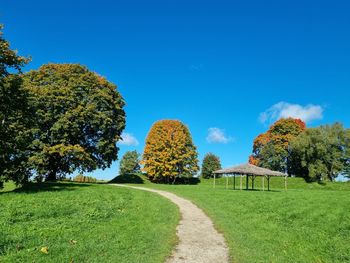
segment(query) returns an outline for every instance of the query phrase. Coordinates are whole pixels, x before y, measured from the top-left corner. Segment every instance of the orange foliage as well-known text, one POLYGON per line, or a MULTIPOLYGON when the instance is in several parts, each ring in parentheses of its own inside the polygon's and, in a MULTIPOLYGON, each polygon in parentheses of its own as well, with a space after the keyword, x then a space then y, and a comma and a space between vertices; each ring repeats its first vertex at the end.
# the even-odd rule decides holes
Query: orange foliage
POLYGON ((189 131, 187 127, 179 121, 175 120, 162 120, 155 123, 152 127, 147 137, 143 157, 142 163, 144 166, 143 171, 145 171, 150 179, 151 180, 156 182, 165 181, 167 182, 174 181, 179 177, 191 177, 199 171, 198 162, 198 155, 189 131))
POLYGON ((249 162, 250 164, 258 166, 259 164, 259 160, 252 155, 250 155, 249 158, 249 162))
POLYGON ((306 123, 299 119, 289 118, 282 118, 274 123, 267 132, 259 135, 255 138, 253 145, 253 154, 249 158, 249 163, 256 165, 260 164, 259 163, 260 155, 262 148, 270 142, 274 144, 275 148, 281 152, 283 151, 287 151, 290 142, 306 129, 306 123))

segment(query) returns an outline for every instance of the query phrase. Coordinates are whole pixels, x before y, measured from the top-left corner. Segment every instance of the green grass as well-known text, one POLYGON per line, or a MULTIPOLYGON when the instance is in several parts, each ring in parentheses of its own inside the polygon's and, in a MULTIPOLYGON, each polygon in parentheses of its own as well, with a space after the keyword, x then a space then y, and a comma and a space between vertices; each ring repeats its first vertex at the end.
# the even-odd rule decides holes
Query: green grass
MULTIPOLYGON (((176 242, 176 228, 179 218, 178 210, 176 206, 160 196, 148 192, 119 188, 115 186, 92 184, 57 183, 53 184, 32 185, 28 188, 0 194, 0 262, 162 262, 171 252, 176 242), (41 247, 48 247, 48 254, 40 252, 41 247)), ((6 185, 8 191, 11 185, 6 185)))
MULTIPOLYGON (((228 190, 225 189, 225 179, 218 179, 216 189, 212 189, 212 180, 203 180, 199 185, 156 185, 145 182, 143 186, 161 189, 173 192, 191 200, 204 210, 213 220, 219 231, 223 232, 230 248, 232 262, 350 262, 350 183, 307 184, 301 178, 288 178, 288 185, 289 190, 285 193, 283 178, 272 178, 271 182, 272 192, 228 190)), ((261 179, 257 179, 255 183, 256 187, 260 187, 261 179)))

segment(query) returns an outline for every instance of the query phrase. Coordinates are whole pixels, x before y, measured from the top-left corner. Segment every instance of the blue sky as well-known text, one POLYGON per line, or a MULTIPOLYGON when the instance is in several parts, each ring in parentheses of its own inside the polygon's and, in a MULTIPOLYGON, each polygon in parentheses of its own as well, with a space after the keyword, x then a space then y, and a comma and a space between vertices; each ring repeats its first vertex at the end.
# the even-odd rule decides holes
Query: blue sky
MULTIPOLYGON (((144 1, 13 1, 2 5, 0 12, 0 21, 5 24, 5 38, 23 55, 32 55, 32 61, 25 70, 35 69, 45 63, 80 63, 97 72, 116 84, 126 101, 128 145, 121 145, 120 157, 127 150, 143 151, 145 137, 154 122, 161 119, 179 119, 188 125, 202 160, 205 153, 212 152, 220 156, 224 167, 246 162, 251 151, 253 139, 278 117, 285 116, 301 117, 307 121, 308 127, 340 121, 350 128, 349 104, 350 92, 350 1, 219 1, 184 1, 180 0, 144 1)), ((117 161, 110 169, 95 172, 94 176, 105 179, 113 178, 118 172, 117 161)))

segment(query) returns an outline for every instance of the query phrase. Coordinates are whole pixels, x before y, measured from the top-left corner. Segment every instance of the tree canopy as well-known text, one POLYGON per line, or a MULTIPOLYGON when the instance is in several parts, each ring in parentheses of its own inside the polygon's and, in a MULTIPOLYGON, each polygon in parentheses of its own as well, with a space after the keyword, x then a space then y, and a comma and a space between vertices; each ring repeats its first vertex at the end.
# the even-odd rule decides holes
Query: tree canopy
POLYGON ((288 149, 290 142, 305 130, 306 126, 304 122, 299 119, 287 118, 282 118, 273 124, 267 132, 259 135, 254 141, 253 146, 253 153, 250 157, 249 160, 250 163, 258 166, 282 172, 286 172, 290 174, 294 173, 289 165, 289 153, 288 149))
POLYGON ((118 150, 117 143, 125 126, 124 100, 116 89, 115 85, 97 74, 78 64, 49 64, 41 66, 38 70, 29 71, 23 78, 23 85, 28 93, 30 105, 35 109, 35 113, 32 117, 34 124, 33 130, 35 137, 30 147, 31 153, 29 160, 30 167, 34 169, 39 179, 44 177, 48 180, 56 180, 57 176, 62 177, 76 170, 85 171, 90 171, 100 168, 104 169, 110 166, 112 162, 117 159, 118 150))
POLYGON ((18 72, 20 72, 22 67, 29 62, 29 58, 24 57, 18 55, 16 50, 12 50, 10 47, 10 43, 3 37, 3 26, 4 25, 0 24, 0 78, 2 81, 4 77, 10 74, 8 70, 13 69, 18 72))
POLYGON ((175 182, 176 179, 180 177, 189 178, 196 174, 199 170, 198 161, 198 154, 196 148, 192 141, 192 138, 189 130, 182 122, 175 120, 162 120, 155 123, 152 127, 147 137, 143 157, 142 163, 144 166, 144 170, 147 174, 150 180, 154 182, 175 182))
POLYGON ((350 175, 350 130, 343 128, 342 124, 336 122, 336 124, 307 129, 304 133, 300 134, 296 139, 292 141, 290 149, 291 153, 291 164, 298 175, 303 177, 309 181, 323 181, 328 180, 333 181, 339 174, 350 175))
POLYGON ((221 165, 220 158, 212 153, 207 153, 204 158, 202 163, 201 176, 202 177, 207 179, 213 177, 213 172, 222 168, 221 165))
POLYGON ((18 183, 26 179, 28 175, 28 171, 26 168, 26 160, 28 156, 28 146, 31 139, 29 118, 31 114, 30 108, 27 102, 27 94, 22 88, 22 80, 18 73, 20 73, 21 69, 30 59, 17 55, 16 51, 11 49, 8 41, 3 38, 2 27, 0 24, 0 189, 2 186, 2 181, 10 179, 18 183))
POLYGON ((140 172, 140 154, 136 151, 127 151, 123 156, 121 159, 120 164, 120 168, 119 175, 125 175, 129 174, 136 173, 140 172))

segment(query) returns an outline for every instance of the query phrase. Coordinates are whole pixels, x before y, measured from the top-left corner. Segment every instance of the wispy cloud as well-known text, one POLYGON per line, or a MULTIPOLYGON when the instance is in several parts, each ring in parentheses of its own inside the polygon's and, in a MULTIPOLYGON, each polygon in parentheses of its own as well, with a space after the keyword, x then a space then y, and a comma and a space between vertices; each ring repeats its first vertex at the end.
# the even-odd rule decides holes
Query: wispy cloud
POLYGON ((189 69, 192 71, 202 71, 204 69, 204 65, 202 64, 193 64, 189 66, 189 69))
POLYGON ((323 114, 324 110, 322 106, 318 105, 309 104, 304 106, 297 104, 293 104, 285 102, 279 102, 260 114, 259 119, 262 123, 272 122, 278 119, 291 117, 294 118, 298 118, 306 122, 309 122, 315 120, 319 120, 323 118, 323 114))
POLYGON ((226 144, 232 141, 234 139, 231 137, 226 135, 224 130, 219 128, 213 127, 208 129, 208 135, 206 139, 208 143, 221 143, 226 144))
POLYGON ((125 133, 127 132, 123 133, 122 134, 122 140, 117 143, 121 145, 131 146, 135 146, 139 145, 139 143, 137 139, 130 133, 125 133))

